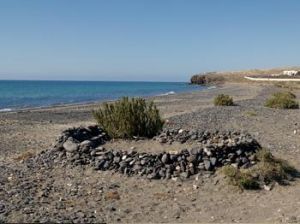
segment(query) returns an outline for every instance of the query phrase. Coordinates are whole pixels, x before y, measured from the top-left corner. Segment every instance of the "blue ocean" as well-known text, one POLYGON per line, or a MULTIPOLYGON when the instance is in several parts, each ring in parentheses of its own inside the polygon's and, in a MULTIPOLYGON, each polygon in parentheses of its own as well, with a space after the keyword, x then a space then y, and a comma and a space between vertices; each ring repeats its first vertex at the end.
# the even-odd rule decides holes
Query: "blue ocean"
POLYGON ((205 87, 190 85, 188 83, 178 82, 120 82, 98 81, 0 81, 0 111, 8 111, 25 108, 44 107, 65 104, 87 103, 99 101, 114 100, 118 99, 123 96, 138 96, 142 97, 173 94, 203 89, 205 87))

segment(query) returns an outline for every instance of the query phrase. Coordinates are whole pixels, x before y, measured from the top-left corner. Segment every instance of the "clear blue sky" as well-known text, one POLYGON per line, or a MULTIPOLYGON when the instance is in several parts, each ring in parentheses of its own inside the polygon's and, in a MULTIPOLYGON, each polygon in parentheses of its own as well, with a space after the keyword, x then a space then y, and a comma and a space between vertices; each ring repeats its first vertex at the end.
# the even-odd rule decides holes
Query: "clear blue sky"
POLYGON ((19 0, 0 0, 0 79, 53 79, 94 80, 142 80, 187 81, 191 74, 205 71, 236 70, 252 68, 263 68, 299 65, 300 53, 300 0, 294 0, 152 0, 19 0))

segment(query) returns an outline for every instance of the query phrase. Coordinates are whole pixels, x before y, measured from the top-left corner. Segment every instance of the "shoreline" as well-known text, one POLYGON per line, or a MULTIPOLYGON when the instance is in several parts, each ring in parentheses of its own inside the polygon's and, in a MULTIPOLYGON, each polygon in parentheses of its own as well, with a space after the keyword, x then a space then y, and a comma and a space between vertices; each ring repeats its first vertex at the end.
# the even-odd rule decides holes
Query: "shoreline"
MULTIPOLYGON (((0 109, 0 114, 11 113, 22 113, 36 111, 41 111, 55 109, 71 108, 76 107, 89 107, 103 104, 104 103, 109 103, 114 102, 120 99, 120 98, 116 99, 112 99, 110 100, 108 99, 91 101, 89 102, 67 103, 56 104, 47 106, 30 107, 22 108, 4 108, 0 109)), ((185 91, 179 92, 177 93, 173 91, 169 91, 169 92, 156 95, 142 96, 133 96, 131 97, 136 98, 140 97, 149 100, 159 97, 165 97, 173 95, 173 96, 176 95, 187 94, 195 92, 199 92, 212 89, 218 88, 218 86, 217 85, 209 86, 200 85, 198 86, 202 88, 197 90, 194 89, 189 91, 185 91)))
MULTIPOLYGON (((96 124, 91 112, 105 102, 114 102, 112 101, 99 102, 84 104, 62 105, 43 108, 34 108, 8 112, 4 112, 0 113, 0 134, 0 146, 4 151, 9 153, 17 151, 21 152, 27 148, 38 150, 49 147, 54 141, 55 137, 63 130, 67 128, 83 125, 96 124), (34 138, 42 138, 43 140, 37 144, 34 138), (29 141, 26 145, 23 141, 29 141), (15 138, 20 139, 21 143, 17 140, 15 138), (47 130, 47 133, 43 130, 47 130)), ((172 117, 192 113, 207 108, 213 107, 213 99, 217 94, 224 93, 233 96, 235 101, 251 99, 257 95, 261 90, 260 85, 255 85, 251 88, 247 90, 247 85, 241 84, 230 84, 219 85, 217 88, 185 92, 166 96, 154 96, 148 97, 145 99, 154 101, 160 111, 163 118, 168 119, 172 117)))

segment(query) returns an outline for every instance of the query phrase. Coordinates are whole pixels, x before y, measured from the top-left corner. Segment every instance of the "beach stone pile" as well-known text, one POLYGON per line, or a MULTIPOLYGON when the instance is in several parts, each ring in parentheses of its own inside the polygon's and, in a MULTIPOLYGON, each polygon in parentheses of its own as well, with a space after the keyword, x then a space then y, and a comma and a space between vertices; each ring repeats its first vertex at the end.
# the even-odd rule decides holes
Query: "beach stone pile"
POLYGON ((246 133, 242 133, 237 131, 226 131, 220 132, 218 131, 212 132, 196 130, 170 129, 165 128, 159 135, 153 138, 161 143, 166 143, 171 144, 174 142, 186 143, 187 142, 194 142, 206 144, 209 148, 211 144, 220 148, 223 148, 225 144, 229 147, 233 147, 237 145, 242 145, 246 143, 251 144, 257 141, 251 137, 253 136, 246 133))
POLYGON ((57 143, 53 148, 61 152, 59 158, 66 157, 67 161, 71 162, 76 165, 83 164, 90 164, 93 149, 97 148, 97 146, 105 144, 110 138, 102 129, 95 125, 96 126, 92 126, 75 128, 68 129, 62 132, 61 136, 57 139, 57 143))
POLYGON ((174 142, 178 142, 182 143, 196 141, 197 147, 185 148, 180 151, 164 152, 154 154, 143 152, 139 152, 134 149, 125 151, 111 149, 105 150, 105 143, 111 139, 102 129, 97 126, 89 126, 85 128, 83 127, 69 129, 65 130, 57 140, 57 142, 53 149, 41 153, 40 158, 62 163, 66 165, 91 165, 96 170, 110 170, 130 176, 135 175, 144 176, 150 179, 167 179, 179 177, 186 178, 200 172, 213 171, 217 168, 226 165, 232 165, 238 167, 246 168, 256 163, 254 153, 261 148, 258 142, 249 135, 250 134, 231 131, 220 133, 201 132, 196 130, 189 131, 180 129, 164 129, 161 134, 148 141, 158 141, 162 144, 171 144, 174 142))

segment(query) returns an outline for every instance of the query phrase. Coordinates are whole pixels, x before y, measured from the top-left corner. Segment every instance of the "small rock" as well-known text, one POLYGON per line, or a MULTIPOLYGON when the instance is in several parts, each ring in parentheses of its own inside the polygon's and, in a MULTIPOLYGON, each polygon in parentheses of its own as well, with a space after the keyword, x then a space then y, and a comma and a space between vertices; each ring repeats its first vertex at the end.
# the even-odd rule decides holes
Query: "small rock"
POLYGON ((264 190, 269 191, 271 191, 273 186, 271 185, 264 185, 263 188, 264 186, 264 190))
POLYGON ((242 153, 242 149, 241 151, 240 149, 236 151, 236 153, 239 157, 242 153))
POLYGON ((256 161, 257 159, 255 154, 251 155, 249 157, 250 162, 251 161, 256 161))
POLYGON ((167 138, 165 137, 161 137, 163 138, 159 138, 159 142, 163 144, 166 143, 167 143, 167 138))
POLYGON ((158 174, 154 172, 147 175, 148 180, 149 179, 156 179, 158 175, 156 175, 158 174))
POLYGON ((187 179, 189 177, 189 173, 187 172, 182 172, 181 174, 180 172, 180 177, 184 179, 187 179))
POLYGON ((160 170, 159 172, 159 176, 163 178, 166 176, 165 171, 164 170, 160 170))
POLYGON ((201 164, 200 162, 198 166, 199 170, 204 170, 205 168, 205 166, 203 162, 201 162, 201 164))
POLYGON ((162 159, 161 157, 161 161, 165 164, 169 162, 169 154, 165 154, 167 153, 163 154, 162 159))
POLYGON ((121 158, 117 156, 115 158, 114 156, 113 162, 115 163, 119 163, 121 160, 121 158))
POLYGON ((237 163, 232 163, 231 166, 235 167, 233 168, 238 168, 238 164, 237 163))
POLYGON ((27 207, 26 206, 23 210, 24 213, 27 214, 33 213, 33 210, 31 208, 27 207))
POLYGON ((211 165, 214 166, 216 165, 217 159, 218 158, 213 157, 211 158, 210 159, 211 165))
POLYGON ((205 160, 204 162, 204 166, 207 171, 208 169, 208 171, 212 169, 212 166, 210 161, 209 160, 205 160))
POLYGON ((63 145, 63 146, 67 152, 76 152, 78 149, 78 144, 77 144, 70 140, 67 140, 63 145))
POLYGON ((193 148, 190 150, 190 154, 195 155, 197 155, 199 152, 198 148, 193 148))
POLYGON ((193 141, 195 141, 197 139, 197 135, 192 135, 190 139, 193 141))
POLYGON ((211 150, 205 147, 204 149, 204 153, 205 152, 207 156, 211 156, 212 155, 211 150))
POLYGON ((0 204, 0 214, 5 212, 6 211, 5 206, 4 204, 0 204))
POLYGON ((80 143, 80 145, 81 147, 86 146, 91 146, 92 144, 93 143, 89 140, 86 140, 80 143))
POLYGON ((76 213, 76 216, 80 218, 84 218, 85 216, 86 215, 82 212, 80 211, 76 213))

